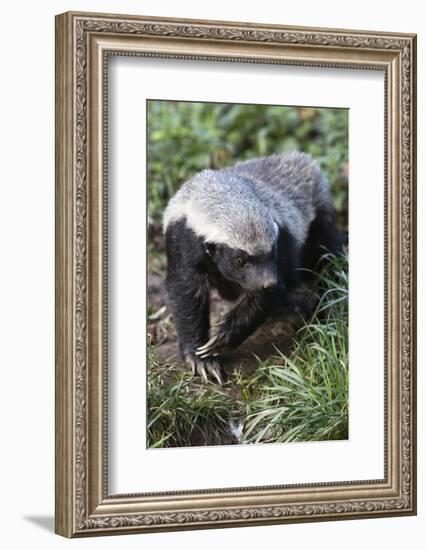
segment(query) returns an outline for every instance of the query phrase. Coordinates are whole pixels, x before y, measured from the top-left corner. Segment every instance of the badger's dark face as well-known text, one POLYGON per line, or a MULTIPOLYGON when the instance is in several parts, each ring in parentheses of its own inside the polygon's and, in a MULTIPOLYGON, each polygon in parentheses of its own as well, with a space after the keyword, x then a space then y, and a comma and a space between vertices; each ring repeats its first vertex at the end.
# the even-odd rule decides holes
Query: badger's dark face
POLYGON ((275 288, 278 284, 277 261, 277 252, 275 244, 268 253, 254 255, 250 255, 243 251, 218 244, 214 245, 206 244, 206 250, 220 272, 227 279, 237 283, 244 289, 248 291, 270 290, 275 288))

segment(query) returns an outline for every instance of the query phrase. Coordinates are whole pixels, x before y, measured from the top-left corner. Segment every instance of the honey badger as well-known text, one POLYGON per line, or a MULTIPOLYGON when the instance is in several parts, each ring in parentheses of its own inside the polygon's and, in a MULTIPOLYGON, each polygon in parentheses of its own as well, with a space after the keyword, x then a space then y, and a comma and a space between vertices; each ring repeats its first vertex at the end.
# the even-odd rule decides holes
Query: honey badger
POLYGON ((166 240, 167 270, 166 283, 182 356, 185 362, 207 382, 208 374, 221 384, 221 366, 215 357, 223 351, 237 347, 262 324, 273 311, 284 306, 288 292, 300 282, 304 269, 313 269, 326 250, 336 253, 342 246, 342 236, 337 228, 327 180, 314 159, 307 154, 294 151, 241 162, 221 170, 204 170, 185 182, 169 202, 164 214, 164 228, 166 240), (209 314, 209 292, 214 287, 225 300, 241 300, 220 322, 210 327, 209 314))

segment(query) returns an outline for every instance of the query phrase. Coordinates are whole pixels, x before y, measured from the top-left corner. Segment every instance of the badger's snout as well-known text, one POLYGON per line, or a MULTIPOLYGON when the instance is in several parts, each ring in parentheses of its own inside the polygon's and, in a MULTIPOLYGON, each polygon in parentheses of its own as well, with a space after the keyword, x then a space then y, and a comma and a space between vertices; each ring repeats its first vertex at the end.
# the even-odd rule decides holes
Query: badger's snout
POLYGON ((278 276, 272 276, 265 279, 262 284, 262 289, 265 290, 271 290, 277 287, 277 282, 278 284, 277 277, 278 276))
POLYGON ((252 279, 252 285, 250 285, 254 287, 254 290, 261 290, 265 291, 274 290, 278 285, 278 277, 276 268, 267 269, 256 270, 252 279))

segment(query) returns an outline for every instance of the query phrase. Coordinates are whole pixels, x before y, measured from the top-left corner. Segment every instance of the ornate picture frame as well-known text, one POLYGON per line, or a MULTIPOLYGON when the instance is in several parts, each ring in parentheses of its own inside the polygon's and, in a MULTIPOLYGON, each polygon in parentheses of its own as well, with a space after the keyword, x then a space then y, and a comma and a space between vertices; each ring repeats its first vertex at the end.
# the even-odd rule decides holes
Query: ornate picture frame
POLYGON ((290 27, 231 22, 203 21, 70 12, 56 16, 56 499, 56 533, 68 537, 237 526, 406 515, 416 514, 416 186, 416 36, 411 34, 290 27), (107 76, 106 61, 110 55, 178 58, 206 61, 221 61, 377 70, 385 72, 384 116, 386 137, 384 145, 386 203, 385 240, 386 313, 385 421, 384 479, 228 489, 116 495, 108 493, 107 445, 106 298, 105 272, 107 259, 105 196, 107 136, 106 127, 107 76))

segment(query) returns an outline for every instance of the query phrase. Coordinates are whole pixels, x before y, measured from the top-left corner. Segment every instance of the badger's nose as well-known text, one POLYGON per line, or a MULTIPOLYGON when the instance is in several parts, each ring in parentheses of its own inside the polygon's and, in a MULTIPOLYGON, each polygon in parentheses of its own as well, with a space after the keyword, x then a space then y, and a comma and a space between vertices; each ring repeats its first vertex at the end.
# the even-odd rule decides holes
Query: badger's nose
POLYGON ((277 279, 273 278, 264 281, 262 288, 266 290, 275 288, 277 285, 277 279))

